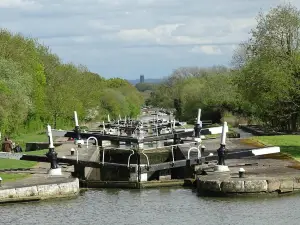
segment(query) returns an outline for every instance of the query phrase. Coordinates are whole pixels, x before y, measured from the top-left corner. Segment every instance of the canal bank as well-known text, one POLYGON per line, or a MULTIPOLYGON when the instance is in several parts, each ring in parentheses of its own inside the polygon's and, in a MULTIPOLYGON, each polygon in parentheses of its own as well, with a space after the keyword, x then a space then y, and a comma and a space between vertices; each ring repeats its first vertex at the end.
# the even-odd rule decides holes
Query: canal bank
MULTIPOLYGON (((226 161, 231 171, 223 173, 209 171, 215 167, 218 159, 216 152, 220 144, 219 139, 203 140, 201 149, 192 142, 185 143, 185 136, 190 137, 191 133, 187 132, 179 132, 162 135, 148 136, 141 144, 136 137, 131 137, 115 135, 104 135, 96 133, 84 133, 86 139, 86 145, 75 145, 73 141, 67 141, 69 137, 61 138, 62 145, 56 148, 58 155, 55 161, 59 163, 62 169, 63 175, 49 178, 47 172, 50 166, 48 157, 24 155, 19 159, 44 162, 43 171, 36 171, 42 175, 34 174, 36 178, 36 187, 29 187, 25 185, 25 190, 18 190, 14 187, 5 194, 10 198, 19 197, 21 201, 24 196, 40 199, 48 198, 49 196, 62 197, 69 194, 74 195, 78 194, 80 186, 86 188, 132 188, 137 189, 153 187, 159 187, 182 186, 187 184, 194 185, 193 179, 197 178, 197 189, 199 193, 210 192, 217 194, 239 194, 275 192, 281 193, 292 192, 298 188, 294 181, 300 179, 296 176, 292 176, 293 181, 281 179, 277 182, 273 177, 281 176, 285 178, 293 173, 297 174, 298 170, 273 159, 258 158, 256 154, 263 155, 273 152, 272 148, 254 149, 259 147, 243 143, 240 139, 228 139, 226 143, 227 148, 226 161), (77 190, 70 193, 71 188, 67 188, 68 191, 63 191, 56 179, 68 180, 72 176, 78 178, 76 186, 77 190), (174 146, 166 146, 147 149, 145 143, 162 141, 173 139, 174 146), (236 175, 242 165, 246 171, 245 177, 240 178, 236 175), (110 139, 111 147, 97 146, 110 139), (38 193, 41 188, 53 190, 52 192, 38 193), (95 143, 89 143, 89 139, 94 139, 95 143), (41 184, 46 178, 48 184, 41 184), (41 187, 37 185, 51 185, 47 187, 41 187), (286 171, 286 167, 292 169, 292 171, 286 171), (135 143, 129 146, 128 141, 135 143), (268 160, 273 160, 271 164, 268 160)), ((75 132, 66 132, 67 135, 76 136, 75 132)), ((53 160, 50 167, 54 165, 53 160)))
MULTIPOLYGON (((80 192, 80 183, 78 178, 72 177, 71 173, 74 169, 65 164, 60 165, 61 170, 63 174, 54 176, 49 174, 50 164, 49 162, 39 162, 35 167, 29 168, 25 170, 21 169, 12 170, 8 170, 4 173, 11 174, 22 174, 26 175, 26 178, 9 181, 3 180, 0 189, 0 203, 24 202, 33 201, 37 201, 49 199, 68 198, 77 197, 80 192)), ((61 154, 70 154, 70 149, 73 145, 64 138, 60 138, 61 145, 55 149, 61 154), (68 153, 64 152, 68 149, 68 153)), ((21 157, 20 155, 11 153, 11 158, 17 160, 21 157)))
POLYGON ((277 195, 298 192, 300 191, 300 177, 299 173, 300 163, 292 158, 288 157, 282 157, 285 155, 281 153, 277 154, 271 155, 266 158, 263 157, 234 160, 228 160, 227 164, 230 171, 226 172, 215 172, 213 168, 206 171, 206 175, 198 175, 196 181, 198 194, 204 196, 219 196, 246 195, 244 196, 265 194, 270 195, 277 195), (242 176, 239 175, 239 171, 245 171, 242 176))
POLYGON ((78 195, 80 191, 79 186, 79 180, 76 178, 51 178, 53 179, 46 180, 36 184, 28 184, 24 183, 24 185, 15 185, 11 184, 0 188, 0 203, 24 202, 32 201, 36 201, 48 199, 74 197, 78 195))

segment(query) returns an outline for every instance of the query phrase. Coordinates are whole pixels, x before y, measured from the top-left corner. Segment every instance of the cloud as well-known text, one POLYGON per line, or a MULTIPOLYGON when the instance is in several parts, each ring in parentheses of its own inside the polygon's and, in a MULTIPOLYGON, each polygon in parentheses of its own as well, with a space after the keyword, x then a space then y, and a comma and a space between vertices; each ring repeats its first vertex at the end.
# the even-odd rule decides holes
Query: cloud
MULTIPOLYGON (((168 75, 174 69, 181 66, 211 66, 215 64, 229 64, 234 47, 239 43, 248 39, 250 29, 256 25, 255 17, 260 10, 266 11, 282 2, 282 0, 253 0, 249 1, 235 0, 212 0, 208 1, 200 0, 0 0, 0 15, 1 27, 39 39, 41 43, 47 45, 66 62, 82 63, 92 70, 108 77, 117 76, 132 78, 138 77, 142 72, 147 77, 159 77, 168 75)), ((300 1, 293 0, 293 4, 300 8, 300 1)))
POLYGON ((40 7, 38 6, 40 6, 38 2, 31 0, 1 0, 0 3, 0 8, 3 9, 13 8, 20 9, 35 9, 40 7))
POLYGON ((206 46, 199 46, 193 47, 190 51, 190 52, 197 53, 203 53, 209 55, 219 55, 223 54, 221 50, 218 46, 208 45, 206 46))

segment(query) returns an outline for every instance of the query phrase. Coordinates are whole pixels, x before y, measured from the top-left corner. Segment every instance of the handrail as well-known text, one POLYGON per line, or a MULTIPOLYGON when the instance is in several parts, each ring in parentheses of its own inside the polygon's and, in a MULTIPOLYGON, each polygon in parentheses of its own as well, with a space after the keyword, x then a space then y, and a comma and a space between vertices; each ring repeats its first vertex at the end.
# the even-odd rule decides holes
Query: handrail
POLYGON ((127 163, 129 169, 130 165, 130 160, 131 156, 135 154, 134 150, 130 150, 133 152, 129 155, 128 160, 128 165, 127 163))
POLYGON ((201 153, 199 149, 199 147, 191 147, 188 152, 188 159, 190 159, 190 151, 196 149, 198 153, 198 160, 201 156, 201 153))
POLYGON ((172 163, 174 166, 175 162, 173 149, 174 147, 175 146, 171 146, 172 159, 172 163))
POLYGON ((105 160, 104 162, 105 152, 105 148, 101 148, 103 149, 102 162, 103 166, 104 164, 105 160))
POLYGON ((142 150, 142 154, 146 157, 147 161, 147 165, 149 169, 149 164, 150 166, 149 161, 149 160, 148 156, 144 153, 144 150, 142 150))
POLYGON ((87 141, 87 149, 88 147, 88 142, 90 139, 94 139, 96 142, 96 146, 98 149, 98 141, 96 137, 92 136, 88 138, 87 141))

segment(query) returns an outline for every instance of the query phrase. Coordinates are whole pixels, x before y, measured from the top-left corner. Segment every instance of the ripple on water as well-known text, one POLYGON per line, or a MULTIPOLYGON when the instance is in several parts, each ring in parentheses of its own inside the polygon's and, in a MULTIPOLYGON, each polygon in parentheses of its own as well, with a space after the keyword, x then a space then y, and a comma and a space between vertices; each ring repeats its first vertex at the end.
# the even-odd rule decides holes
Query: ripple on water
POLYGON ((299 207, 300 209, 300 195, 286 197, 270 198, 266 198, 262 197, 253 199, 227 198, 203 198, 197 197, 195 193, 188 189, 172 189, 164 188, 162 189, 130 190, 120 190, 110 189, 89 191, 75 199, 37 202, 18 204, 1 205, 1 217, 0 224, 28 224, 32 225, 41 224, 64 225, 62 224, 80 225, 107 224, 127 225, 148 224, 146 225, 183 224, 195 225, 203 224, 207 225, 214 224, 220 224, 225 225, 229 224, 238 225, 270 224, 274 225, 281 224, 298 225, 300 220, 299 207))

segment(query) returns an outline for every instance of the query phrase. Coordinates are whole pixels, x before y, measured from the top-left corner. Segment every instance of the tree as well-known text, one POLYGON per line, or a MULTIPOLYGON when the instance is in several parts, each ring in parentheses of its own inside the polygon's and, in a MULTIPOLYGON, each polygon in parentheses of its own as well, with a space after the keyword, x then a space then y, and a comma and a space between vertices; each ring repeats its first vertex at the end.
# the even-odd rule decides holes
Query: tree
POLYGON ((194 122, 194 118, 196 117, 198 108, 202 108, 202 119, 212 120, 219 123, 223 113, 227 110, 237 111, 238 106, 237 95, 235 88, 232 83, 232 73, 228 68, 217 66, 219 67, 205 68, 199 68, 196 70, 193 66, 191 69, 187 68, 180 68, 175 74, 173 73, 166 81, 166 82, 157 87, 151 95, 150 100, 150 104, 156 106, 168 108, 175 107, 177 110, 176 116, 180 119, 192 122, 194 122), (178 100, 174 106, 174 99, 180 99, 181 103, 179 107, 178 100), (185 75, 179 76, 180 71, 184 71, 185 75), (191 72, 188 76, 187 70, 191 72))
POLYGON ((147 91, 148 90, 152 91, 155 85, 156 84, 146 83, 138 83, 134 86, 136 87, 138 91, 143 92, 147 91))
POLYGON ((1 102, 0 111, 0 131, 5 134, 13 134, 23 132, 27 132, 44 130, 47 123, 49 123, 55 127, 61 127, 73 125, 73 110, 78 112, 79 120, 83 122, 106 118, 107 113, 114 115, 122 114, 129 115, 136 115, 140 112, 140 108, 143 103, 143 99, 136 88, 123 79, 117 78, 106 80, 97 74, 91 72, 83 65, 66 64, 62 63, 58 56, 52 53, 50 49, 43 45, 39 44, 37 40, 30 38, 26 38, 19 34, 13 34, 6 30, 0 30, 0 98, 1 102))
POLYGON ((239 71, 237 76, 235 82, 240 92, 245 99, 256 107, 255 115, 271 126, 294 131, 297 129, 297 123, 299 119, 300 93, 300 34, 300 12, 290 4, 284 4, 270 10, 268 14, 259 13, 256 28, 251 31, 251 37, 248 42, 241 45, 238 52, 234 56, 234 62, 239 71))

